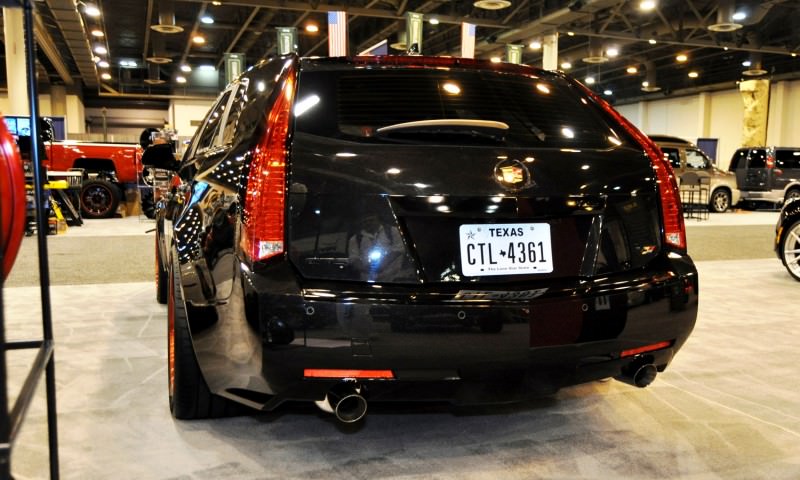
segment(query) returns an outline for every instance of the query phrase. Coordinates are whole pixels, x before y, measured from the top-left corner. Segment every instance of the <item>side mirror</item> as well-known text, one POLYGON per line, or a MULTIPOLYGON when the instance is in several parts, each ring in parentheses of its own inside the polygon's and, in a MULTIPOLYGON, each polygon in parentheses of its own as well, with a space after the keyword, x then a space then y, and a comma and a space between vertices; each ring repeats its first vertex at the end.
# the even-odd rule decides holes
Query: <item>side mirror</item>
POLYGON ((174 171, 178 171, 179 163, 175 158, 170 144, 153 144, 146 149, 143 154, 141 160, 144 166, 167 170, 174 171))

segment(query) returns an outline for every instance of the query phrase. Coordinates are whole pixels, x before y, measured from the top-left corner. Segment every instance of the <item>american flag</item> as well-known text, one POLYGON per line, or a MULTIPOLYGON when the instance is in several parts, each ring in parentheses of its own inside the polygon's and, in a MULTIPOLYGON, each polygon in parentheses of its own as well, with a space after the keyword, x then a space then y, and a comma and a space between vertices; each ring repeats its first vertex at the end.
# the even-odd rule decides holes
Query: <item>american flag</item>
POLYGON ((474 58, 475 44, 475 25, 468 23, 462 23, 462 39, 461 56, 464 58, 474 58))
POLYGON ((328 31, 329 57, 347 56, 347 24, 346 13, 341 11, 333 11, 328 13, 328 31))

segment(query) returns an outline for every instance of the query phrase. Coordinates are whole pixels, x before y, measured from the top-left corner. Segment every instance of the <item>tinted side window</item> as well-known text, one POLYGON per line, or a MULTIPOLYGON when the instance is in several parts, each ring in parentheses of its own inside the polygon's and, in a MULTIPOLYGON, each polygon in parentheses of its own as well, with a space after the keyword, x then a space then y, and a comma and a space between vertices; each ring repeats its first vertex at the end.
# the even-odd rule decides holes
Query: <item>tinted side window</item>
POLYGON ((704 153, 699 150, 695 149, 686 149, 685 153, 686 157, 687 167, 695 169, 706 169, 710 167, 710 160, 706 157, 704 153))
POLYGON ((783 169, 800 169, 800 150, 786 149, 777 149, 775 153, 776 167, 783 169))
POLYGON ((767 153, 765 149, 750 149, 748 168, 766 168, 767 153))
POLYGON ((745 164, 744 159, 746 159, 747 154, 747 150, 740 149, 735 152, 731 160, 729 167, 730 172, 739 168, 744 168, 745 164))
POLYGON ((222 97, 208 116, 202 131, 197 140, 195 148, 198 152, 213 146, 221 127, 221 123, 223 119, 225 110, 227 107, 231 92, 227 91, 222 97))
POLYGON ((680 168, 681 166, 680 161, 679 150, 676 148, 662 147, 661 149, 666 159, 668 159, 673 168, 680 168))

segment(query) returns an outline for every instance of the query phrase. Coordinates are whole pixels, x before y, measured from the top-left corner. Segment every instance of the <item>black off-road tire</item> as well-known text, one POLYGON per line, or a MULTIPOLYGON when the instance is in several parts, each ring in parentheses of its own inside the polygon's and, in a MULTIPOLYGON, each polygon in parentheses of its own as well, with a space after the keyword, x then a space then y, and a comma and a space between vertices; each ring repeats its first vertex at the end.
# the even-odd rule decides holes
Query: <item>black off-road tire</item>
POLYGON ((154 219, 156 215, 156 206, 154 198, 154 194, 152 188, 139 188, 140 198, 140 206, 143 214, 149 219, 154 219))
POLYGON ((123 194, 120 188, 112 182, 104 179, 92 179, 83 183, 80 195, 81 210, 84 218, 95 219, 114 217, 123 194))
POLYGON ((223 417, 237 414, 241 411, 236 404, 211 393, 203 377, 196 358, 188 325, 188 310, 181 293, 176 262, 177 252, 173 251, 173 261, 169 274, 169 285, 167 335, 168 343, 167 355, 168 365, 168 384, 170 411, 176 419, 197 419, 223 417))

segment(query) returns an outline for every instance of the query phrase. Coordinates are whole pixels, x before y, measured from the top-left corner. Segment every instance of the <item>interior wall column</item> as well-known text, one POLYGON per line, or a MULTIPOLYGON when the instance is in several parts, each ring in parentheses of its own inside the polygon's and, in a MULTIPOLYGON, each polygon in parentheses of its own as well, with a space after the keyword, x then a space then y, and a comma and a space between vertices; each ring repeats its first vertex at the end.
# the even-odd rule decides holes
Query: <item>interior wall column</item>
POLYGON ((558 33, 548 35, 545 35, 543 39, 542 46, 543 57, 542 62, 542 67, 546 70, 558 70, 558 33))
POLYGON ((29 115, 24 34, 23 8, 3 8, 3 23, 8 91, 9 111, 4 113, 10 115, 29 115))

